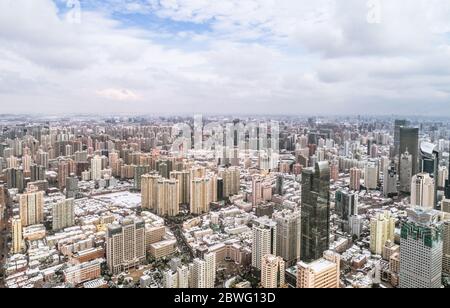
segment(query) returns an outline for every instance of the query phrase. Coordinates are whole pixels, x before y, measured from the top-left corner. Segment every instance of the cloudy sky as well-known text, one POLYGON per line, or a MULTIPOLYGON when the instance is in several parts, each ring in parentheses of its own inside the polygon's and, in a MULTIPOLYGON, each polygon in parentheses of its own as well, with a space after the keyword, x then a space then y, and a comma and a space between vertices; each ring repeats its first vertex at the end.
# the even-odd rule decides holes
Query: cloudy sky
POLYGON ((130 113, 153 114, 183 113, 272 114, 359 114, 450 115, 450 0, 157 0, 0 0, 0 113, 130 113))

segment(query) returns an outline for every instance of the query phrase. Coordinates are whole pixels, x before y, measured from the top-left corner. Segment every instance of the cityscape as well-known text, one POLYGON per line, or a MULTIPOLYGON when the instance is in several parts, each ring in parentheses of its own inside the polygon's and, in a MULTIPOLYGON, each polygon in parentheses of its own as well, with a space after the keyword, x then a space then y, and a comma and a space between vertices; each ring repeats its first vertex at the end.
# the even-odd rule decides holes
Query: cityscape
POLYGON ((450 49, 448 16, 450 5, 438 0, 429 5, 420 2, 397 21, 390 19, 400 8, 385 1, 348 0, 361 15, 340 15, 349 5, 327 0, 308 5, 302 1, 281 0, 278 8, 273 1, 224 0, 222 5, 178 0, 69 1, 63 0, 14 0, 0 3, 0 204, 0 288, 131 289, 181 289, 171 303, 242 302, 276 303, 284 290, 295 289, 369 289, 450 288, 450 74, 450 49), (432 19, 408 23, 406 18, 423 12, 432 19), (418 34, 414 44, 396 38, 411 32, 418 34), (224 290, 220 298, 210 296, 212 289, 224 290), (289 10, 294 8, 303 8, 300 18, 289 10), (361 36, 348 29, 360 28, 361 36), (330 25, 343 27, 333 32, 330 25))

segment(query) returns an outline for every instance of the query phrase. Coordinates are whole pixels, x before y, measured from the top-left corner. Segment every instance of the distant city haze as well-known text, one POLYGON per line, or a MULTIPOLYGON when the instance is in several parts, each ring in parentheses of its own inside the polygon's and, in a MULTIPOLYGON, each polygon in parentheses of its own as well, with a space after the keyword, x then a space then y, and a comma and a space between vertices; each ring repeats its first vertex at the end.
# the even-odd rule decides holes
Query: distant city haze
POLYGON ((287 115, 306 114, 329 115, 406 115, 437 116, 450 115, 450 0, 373 1, 361 0, 336 1, 332 0, 225 0, 221 1, 165 0, 84 0, 78 1, 56 0, 1 0, 0 5, 0 113, 25 114, 146 114, 218 114, 287 115))

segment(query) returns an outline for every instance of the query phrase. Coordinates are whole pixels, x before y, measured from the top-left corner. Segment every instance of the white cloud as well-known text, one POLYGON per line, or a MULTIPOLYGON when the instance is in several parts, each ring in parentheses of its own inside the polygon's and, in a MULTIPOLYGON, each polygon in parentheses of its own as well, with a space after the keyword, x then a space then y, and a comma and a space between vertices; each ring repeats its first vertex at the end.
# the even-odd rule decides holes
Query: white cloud
POLYGON ((226 0, 220 1, 198 0, 116 0, 104 2, 85 0, 81 24, 67 23, 52 0, 6 0, 0 2, 0 105, 8 112, 35 111, 32 107, 38 100, 41 112, 97 112, 107 110, 113 112, 168 113, 182 112, 261 113, 395 113, 450 114, 450 35, 450 2, 446 0, 411 0, 407 3, 399 0, 381 0, 381 24, 367 24, 367 0, 336 1, 332 0, 226 0), (126 26, 108 13, 123 11, 143 14, 142 19, 153 14, 166 20, 167 24, 158 24, 148 28, 126 26), (171 28, 170 23, 180 22, 193 24, 190 29, 171 28), (207 30, 196 31, 196 24, 207 30), (85 9, 95 5, 95 10, 85 9))

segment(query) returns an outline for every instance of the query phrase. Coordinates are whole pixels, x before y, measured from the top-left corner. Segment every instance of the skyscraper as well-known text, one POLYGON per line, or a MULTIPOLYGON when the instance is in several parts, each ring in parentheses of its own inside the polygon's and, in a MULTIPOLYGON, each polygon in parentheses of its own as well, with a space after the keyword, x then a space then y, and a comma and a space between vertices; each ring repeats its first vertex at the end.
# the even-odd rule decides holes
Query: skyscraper
POLYGON ((329 192, 330 184, 330 171, 328 162, 320 162, 315 164, 315 168, 308 168, 303 170, 302 177, 302 191, 301 236, 301 260, 305 262, 310 262, 319 259, 329 247, 330 215, 330 196, 329 192))
POLYGON ((69 227, 73 226, 75 224, 74 203, 74 199, 67 199, 53 204, 52 210, 53 224, 52 223, 53 230, 60 230, 69 227))
POLYGON ((127 218, 122 221, 121 225, 112 224, 108 226, 106 237, 106 250, 107 264, 110 270, 113 274, 117 274, 123 271, 141 264, 145 259, 146 255, 145 246, 145 224, 143 220, 139 218, 134 219, 129 219, 127 218))
POLYGON ((285 283, 285 262, 282 257, 277 257, 273 255, 266 255, 262 257, 261 272, 261 284, 263 288, 277 288, 284 287, 285 283))
POLYGON ((378 255, 382 255, 384 245, 388 241, 394 241, 395 237, 395 220, 389 211, 385 211, 382 213, 378 213, 375 217, 371 219, 370 226, 370 249, 372 253, 378 255))
POLYGON ((429 173, 421 173, 413 176, 411 184, 411 205, 414 206, 425 207, 423 208, 433 209, 435 205, 435 183, 434 179, 430 177, 429 173))
POLYGON ((284 210, 276 213, 272 216, 277 225, 277 256, 281 256, 286 262, 288 266, 296 264, 300 257, 301 228, 301 217, 300 212, 293 212, 288 210, 284 210))
POLYGON ((277 224, 273 221, 266 217, 262 217, 254 222, 252 229, 252 266, 260 270, 261 266, 262 258, 266 255, 276 255, 277 249, 277 224))
POLYGON ((419 142, 419 128, 412 128, 400 127, 400 153, 404 153, 408 151, 412 157, 412 175, 418 174, 418 168, 419 146, 418 142, 419 142))
POLYGON ((440 288, 441 286, 443 247, 443 226, 437 220, 438 212, 416 208, 408 210, 408 222, 403 223, 401 229, 400 252, 400 288, 440 288))
POLYGON ((400 152, 400 129, 403 127, 407 127, 408 125, 408 121, 404 120, 395 120, 394 135, 394 152, 391 158, 395 158, 395 156, 398 156, 402 154, 404 152, 400 152))

